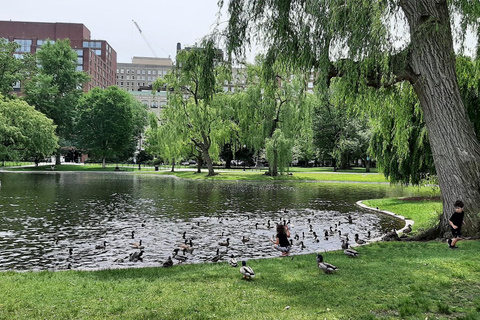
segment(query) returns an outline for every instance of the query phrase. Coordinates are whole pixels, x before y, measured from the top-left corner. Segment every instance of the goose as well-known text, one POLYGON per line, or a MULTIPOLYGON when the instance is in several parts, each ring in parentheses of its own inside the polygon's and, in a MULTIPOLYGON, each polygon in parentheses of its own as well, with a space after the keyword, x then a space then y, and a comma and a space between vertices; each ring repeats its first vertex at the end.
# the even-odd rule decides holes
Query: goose
POLYGON ((216 253, 217 254, 209 259, 209 260, 213 262, 218 262, 223 256, 224 255, 220 255, 219 250, 219 248, 217 248, 216 253))
POLYGON ((359 254, 356 250, 349 248, 348 242, 346 242, 346 249, 344 250, 344 254, 350 257, 358 257, 358 253, 359 254))
POLYGON ((131 247, 134 248, 138 249, 142 249, 145 247, 142 244, 142 240, 140 239, 138 243, 131 243, 131 247))
POLYGON ((235 257, 232 253, 230 260, 229 258, 229 262, 230 266, 234 267, 238 267, 238 263, 236 258, 235 260, 235 257))
POLYGON ((143 261, 143 260, 142 256, 144 252, 142 249, 141 251, 137 251, 130 254, 129 257, 129 261, 132 262, 143 261))
POLYGON ((185 262, 187 259, 187 257, 183 255, 178 255, 179 249, 180 248, 177 248, 173 250, 174 253, 173 258, 177 260, 181 263, 181 262, 185 262))
POLYGON ((169 256, 165 262, 163 263, 163 267, 172 267, 173 265, 173 261, 171 257, 169 256))
POLYGON ((369 238, 370 240, 371 236, 371 231, 368 231, 367 234, 367 238, 369 238))
POLYGON ((251 238, 243 236, 242 238, 242 242, 245 243, 251 240, 249 239, 251 238))
POLYGON ((335 266, 331 264, 324 262, 323 257, 321 254, 317 254, 317 263, 320 270, 324 271, 324 273, 329 274, 331 274, 338 270, 339 269, 335 266))
POLYGON ((335 232, 334 232, 332 227, 330 225, 329 234, 331 236, 333 236, 335 232))
POLYGON ((300 244, 301 250, 303 250, 307 247, 305 246, 303 241, 300 241, 299 246, 300 244))
POLYGON ((243 279, 250 280, 255 277, 255 274, 252 268, 251 267, 246 265, 246 261, 242 261, 242 267, 240 268, 240 272, 243 276, 243 279))
POLYGON ((230 238, 227 238, 225 242, 219 242, 218 245, 223 246, 224 246, 228 247, 230 244, 229 242, 230 238))
POLYGON ((190 239, 190 244, 187 244, 188 240, 187 241, 186 239, 184 244, 180 244, 179 246, 180 250, 181 248, 184 252, 193 253, 194 250, 192 241, 190 239))
POLYGON ((366 242, 365 240, 359 239, 359 235, 357 234, 355 234, 355 241, 356 243, 362 245, 360 244, 365 244, 366 242))
POLYGON ((106 247, 106 240, 105 242, 104 240, 103 245, 97 245, 96 244, 95 249, 100 250, 104 250, 106 247))
POLYGON ((135 235, 135 231, 132 231, 131 234, 131 239, 134 239, 135 235))

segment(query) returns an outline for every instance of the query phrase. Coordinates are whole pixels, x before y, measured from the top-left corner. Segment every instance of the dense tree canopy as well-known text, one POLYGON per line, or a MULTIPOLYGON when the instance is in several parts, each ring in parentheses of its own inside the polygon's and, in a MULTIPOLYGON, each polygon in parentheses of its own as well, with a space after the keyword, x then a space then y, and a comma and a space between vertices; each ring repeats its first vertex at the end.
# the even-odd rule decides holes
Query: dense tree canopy
POLYGON ((143 132, 147 119, 147 112, 142 104, 133 99, 129 93, 122 91, 116 87, 112 86, 104 90, 97 88, 92 89, 89 93, 85 94, 80 101, 77 122, 75 126, 76 130, 76 139, 78 142, 78 147, 93 155, 102 159, 104 167, 106 159, 121 156, 127 153, 132 157, 139 137, 138 132, 143 132))
POLYGON ((183 50, 177 54, 176 67, 163 79, 158 79, 155 85, 157 88, 166 86, 168 94, 168 103, 163 111, 161 124, 168 126, 158 130, 163 135, 156 138, 162 140, 175 135, 175 147, 170 149, 170 158, 179 158, 180 154, 172 155, 178 152, 183 153, 185 142, 192 144, 201 155, 208 168, 208 175, 214 175, 213 158, 218 158, 220 148, 225 138, 230 133, 231 117, 227 114, 231 113, 226 95, 222 93, 223 82, 228 76, 228 69, 224 68, 220 63, 218 52, 212 41, 206 41, 203 46, 183 50))
POLYGON ((266 56, 273 66, 276 60, 308 70, 315 69, 320 87, 328 85, 332 77, 342 77, 350 84, 353 92, 363 86, 386 87, 402 81, 409 82, 418 98, 423 112, 443 200, 443 214, 437 231, 443 234, 449 230, 447 221, 451 214, 455 200, 462 199, 469 214, 468 232, 477 233, 480 229, 480 146, 460 95, 455 69, 454 37, 458 35, 453 30, 454 12, 464 33, 468 26, 478 27, 480 14, 480 2, 465 0, 411 0, 387 1, 361 0, 357 1, 253 0, 235 0, 228 3, 230 18, 227 32, 229 49, 240 55, 244 50, 244 45, 260 37, 267 51, 266 56))
POLYGON ((17 160, 29 157, 33 157, 37 159, 41 159, 53 153, 58 146, 58 138, 55 133, 55 126, 52 120, 47 118, 46 116, 25 102, 19 99, 6 99, 0 94, 0 158, 3 160, 17 160))
MULTIPOLYGON (((60 138, 68 138, 73 127, 73 122, 79 98, 82 96, 82 86, 88 79, 87 73, 76 71, 77 57, 75 51, 71 48, 69 39, 65 39, 52 43, 47 41, 35 55, 39 68, 37 73, 26 82, 25 89, 25 100, 31 105, 54 121, 57 126, 57 133, 60 138)), ((57 157, 57 164, 59 164, 59 157, 57 157)))
POLYGON ((22 58, 17 58, 14 54, 20 46, 14 42, 8 42, 5 38, 0 38, 0 93, 5 97, 12 93, 15 84, 24 80, 30 75, 30 72, 34 70, 35 65, 32 56, 28 54, 24 54, 22 58))

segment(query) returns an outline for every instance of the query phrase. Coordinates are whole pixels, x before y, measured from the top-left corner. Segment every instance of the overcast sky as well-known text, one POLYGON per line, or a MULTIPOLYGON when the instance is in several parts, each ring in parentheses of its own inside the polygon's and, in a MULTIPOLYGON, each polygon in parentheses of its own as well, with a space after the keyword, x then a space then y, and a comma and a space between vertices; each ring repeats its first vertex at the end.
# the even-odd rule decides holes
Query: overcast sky
MULTIPOLYGON (((183 45, 193 45, 206 35, 212 31, 217 18, 217 0, 144 0, 140 1, 110 0, 83 0, 79 1, 67 0, 11 0, 3 1, 0 11, 0 20, 50 22, 82 23, 90 30, 92 39, 105 40, 117 51, 117 62, 131 62, 132 56, 153 56, 153 53, 132 21, 136 21, 158 57, 171 57, 174 61, 176 52, 176 45, 178 41, 183 45)), ((220 21, 227 21, 226 13, 221 16, 220 21)))

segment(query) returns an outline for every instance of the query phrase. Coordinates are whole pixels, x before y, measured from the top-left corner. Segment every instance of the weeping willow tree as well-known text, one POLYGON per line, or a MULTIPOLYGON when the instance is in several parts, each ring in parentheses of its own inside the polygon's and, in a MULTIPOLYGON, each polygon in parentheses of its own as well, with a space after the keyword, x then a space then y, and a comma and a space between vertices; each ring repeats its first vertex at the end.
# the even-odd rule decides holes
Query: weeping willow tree
POLYGON ((200 153, 207 166, 209 177, 216 174, 213 167, 213 160, 217 158, 220 150, 220 145, 224 140, 224 136, 230 133, 229 127, 231 117, 228 113, 229 109, 222 86, 224 81, 229 75, 229 69, 221 64, 221 60, 212 40, 208 38, 201 47, 196 47, 183 50, 177 54, 176 67, 167 75, 163 78, 159 78, 154 85, 155 88, 166 87, 169 101, 162 112, 163 122, 159 129, 160 139, 165 140, 164 148, 170 148, 169 154, 174 157, 184 150, 184 144, 191 144, 200 153), (168 147, 165 143, 171 143, 173 147, 168 147))
POLYGON ((269 163, 269 175, 276 176, 287 169, 292 160, 292 151, 295 141, 307 140, 311 132, 306 128, 310 128, 311 112, 312 104, 305 90, 306 82, 304 74, 293 74, 278 64, 271 70, 265 70, 265 59, 259 55, 256 59, 256 65, 247 65, 247 88, 239 96, 237 100, 235 117, 237 121, 241 139, 247 147, 251 147, 255 150, 265 149, 267 159, 269 163), (263 72, 274 71, 274 77, 263 77, 263 72))
MULTIPOLYGON (((267 51, 268 62, 281 59, 290 65, 317 70, 319 85, 327 85, 333 77, 342 77, 351 84, 352 92, 366 86, 379 89, 403 82, 410 83, 420 103, 427 130, 443 201, 443 211, 436 234, 444 234, 449 230, 448 220, 453 211, 453 204, 458 198, 465 202, 468 219, 467 232, 471 234, 480 232, 480 146, 460 95, 455 69, 454 40, 464 40, 466 30, 470 27, 477 31, 480 15, 480 2, 465 0, 369 0, 347 1, 342 0, 320 1, 290 0, 237 0, 228 2, 229 21, 227 33, 229 49, 239 56, 244 55, 244 45, 260 38, 267 51), (455 18, 460 22, 461 32, 457 33, 453 27, 455 18)), ((221 0, 220 7, 225 3, 221 0)))

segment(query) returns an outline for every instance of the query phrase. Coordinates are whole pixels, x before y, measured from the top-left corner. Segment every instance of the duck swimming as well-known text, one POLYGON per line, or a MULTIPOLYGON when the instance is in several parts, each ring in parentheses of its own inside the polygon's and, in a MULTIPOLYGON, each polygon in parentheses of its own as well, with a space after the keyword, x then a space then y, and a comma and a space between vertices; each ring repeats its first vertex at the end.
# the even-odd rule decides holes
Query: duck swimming
POLYGON ((100 250, 104 250, 106 247, 106 240, 105 242, 104 240, 103 245, 97 245, 96 244, 95 249, 100 250))

